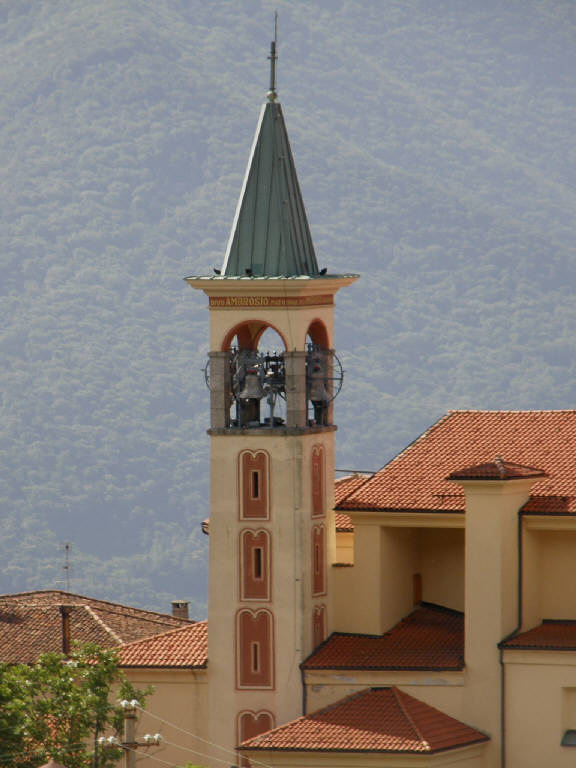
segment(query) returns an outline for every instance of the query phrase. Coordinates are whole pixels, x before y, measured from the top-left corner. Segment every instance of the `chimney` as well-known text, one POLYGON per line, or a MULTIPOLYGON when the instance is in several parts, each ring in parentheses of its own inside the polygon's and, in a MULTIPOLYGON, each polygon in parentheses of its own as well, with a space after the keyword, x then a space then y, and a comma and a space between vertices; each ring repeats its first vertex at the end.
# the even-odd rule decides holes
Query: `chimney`
POLYGON ((176 618, 185 619, 189 619, 189 601, 176 600, 171 602, 172 608, 172 616, 176 618))
POLYGON ((72 610, 72 606, 68 605, 60 605, 59 608, 62 620, 61 624, 62 628, 62 654, 69 655, 71 647, 70 617, 72 610))

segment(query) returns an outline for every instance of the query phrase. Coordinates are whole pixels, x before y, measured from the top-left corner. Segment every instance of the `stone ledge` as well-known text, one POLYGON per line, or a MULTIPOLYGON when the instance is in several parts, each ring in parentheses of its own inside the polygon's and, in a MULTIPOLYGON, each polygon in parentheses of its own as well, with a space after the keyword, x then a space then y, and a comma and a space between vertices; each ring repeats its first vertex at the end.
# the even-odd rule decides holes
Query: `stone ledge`
POLYGON ((289 427, 285 426, 269 427, 264 425, 260 427, 223 427, 209 428, 206 433, 212 436, 221 436, 225 435, 234 436, 251 435, 263 437, 270 436, 276 437, 285 435, 289 436, 330 432, 334 432, 339 428, 335 425, 323 425, 303 427, 289 427))

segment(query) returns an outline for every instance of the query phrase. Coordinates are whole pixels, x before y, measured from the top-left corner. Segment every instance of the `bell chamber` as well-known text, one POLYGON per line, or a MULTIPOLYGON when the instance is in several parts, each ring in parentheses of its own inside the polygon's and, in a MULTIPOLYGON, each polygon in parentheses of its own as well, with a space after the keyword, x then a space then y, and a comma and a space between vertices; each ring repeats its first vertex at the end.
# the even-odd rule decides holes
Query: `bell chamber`
POLYGON ((286 403, 288 394, 299 389, 306 404, 305 426, 330 426, 331 409, 330 404, 340 392, 343 381, 343 372, 341 364, 334 351, 309 342, 304 353, 300 353, 303 358, 303 376, 290 376, 288 370, 292 354, 281 351, 262 351, 233 346, 224 355, 225 375, 210 379, 210 361, 205 369, 206 382, 213 395, 219 387, 225 390, 219 400, 227 412, 223 421, 229 429, 259 428, 272 429, 286 426, 286 403))

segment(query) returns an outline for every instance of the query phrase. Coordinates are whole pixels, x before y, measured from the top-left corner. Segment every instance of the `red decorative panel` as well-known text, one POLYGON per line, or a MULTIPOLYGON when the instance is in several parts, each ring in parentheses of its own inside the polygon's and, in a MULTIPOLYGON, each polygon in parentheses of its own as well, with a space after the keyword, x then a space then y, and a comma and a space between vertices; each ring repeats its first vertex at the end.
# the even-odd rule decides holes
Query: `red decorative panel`
POLYGON ((263 530, 256 531, 250 530, 243 530, 240 537, 240 600, 270 600, 270 590, 270 534, 263 530))
MULTIPOLYGON (((252 738, 266 732, 274 727, 274 718, 271 713, 264 711, 255 712, 251 711, 244 711, 239 714, 237 730, 239 743, 252 738)), ((249 758, 241 757, 239 765, 243 768, 249 768, 250 764, 249 758)))
POLYGON ((273 618, 270 612, 263 609, 255 612, 249 609, 243 609, 237 613, 237 641, 236 645, 237 657, 237 688, 273 688, 273 618))
POLYGON ((320 605, 314 607, 313 622, 313 647, 316 648, 325 640, 325 605, 320 605))
POLYGON ((268 502, 268 454, 263 451, 255 452, 245 451, 240 454, 239 468, 241 495, 240 505, 241 503, 240 515, 241 519, 269 519, 268 502))
POLYGON ((313 595, 322 595, 326 593, 325 580, 325 544, 324 525, 313 526, 312 535, 312 589, 313 595))
POLYGON ((324 473, 324 448, 320 445, 316 445, 312 447, 311 468, 312 500, 312 515, 316 517, 325 515, 324 473))

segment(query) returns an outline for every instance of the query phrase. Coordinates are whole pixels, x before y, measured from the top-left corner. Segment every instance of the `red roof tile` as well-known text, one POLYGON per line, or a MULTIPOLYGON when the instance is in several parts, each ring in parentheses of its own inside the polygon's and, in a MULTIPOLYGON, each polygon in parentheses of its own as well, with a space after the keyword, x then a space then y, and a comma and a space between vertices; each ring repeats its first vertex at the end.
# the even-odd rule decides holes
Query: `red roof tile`
POLYGON ((93 642, 108 648, 117 647, 124 643, 155 635, 177 627, 189 626, 192 622, 167 615, 57 590, 47 590, 34 592, 0 595, 0 661, 12 663, 33 663, 41 653, 62 650, 62 619, 59 606, 65 605, 70 607, 70 632, 72 641, 93 642))
POLYGON ((142 640, 124 645, 120 650, 118 655, 121 667, 187 668, 205 668, 207 664, 207 621, 202 621, 142 640))
POLYGON ((336 478, 334 485, 334 490, 335 504, 338 504, 351 493, 356 490, 368 480, 373 475, 369 474, 354 473, 337 479, 336 478))
POLYGON ((349 515, 342 513, 335 513, 335 521, 336 531, 346 533, 353 532, 354 528, 353 524, 349 515))
POLYGON ((523 632, 504 642, 502 646, 507 649, 530 650, 576 650, 576 621, 570 620, 544 620, 542 624, 527 631, 523 632))
POLYGON ((424 603, 384 635, 369 635, 334 633, 301 665, 305 669, 362 669, 459 670, 463 668, 464 638, 464 617, 462 613, 438 606, 424 603))
POLYGON ((576 410, 564 411, 451 411, 378 472, 345 498, 338 506, 338 511, 361 509, 376 510, 440 511, 457 512, 465 510, 465 493, 445 478, 462 467, 472 467, 493 461, 495 456, 504 456, 508 462, 541 469, 548 476, 534 482, 533 497, 555 500, 551 503, 539 501, 536 507, 529 501, 526 511, 535 514, 554 514, 561 509, 560 515, 576 513, 576 474, 573 470, 576 460, 576 410))
POLYGON ((490 740, 486 735, 395 688, 373 688, 350 696, 330 706, 241 743, 240 750, 330 751, 349 752, 435 753, 490 740))
POLYGON ((501 458, 497 458, 493 461, 484 463, 454 471, 448 476, 447 480, 488 480, 486 481, 499 480, 529 479, 532 478, 545 477, 546 473, 539 469, 505 461, 501 458))
MULTIPOLYGON (((367 474, 353 473, 353 474, 336 479, 334 486, 334 501, 336 507, 339 504, 349 495, 358 488, 373 475, 367 474)), ((353 532, 354 528, 351 518, 346 514, 337 512, 335 516, 336 532, 353 532)))

